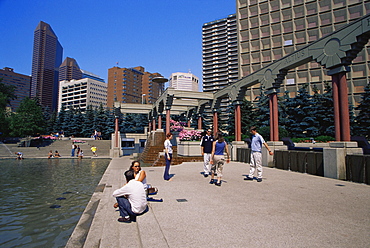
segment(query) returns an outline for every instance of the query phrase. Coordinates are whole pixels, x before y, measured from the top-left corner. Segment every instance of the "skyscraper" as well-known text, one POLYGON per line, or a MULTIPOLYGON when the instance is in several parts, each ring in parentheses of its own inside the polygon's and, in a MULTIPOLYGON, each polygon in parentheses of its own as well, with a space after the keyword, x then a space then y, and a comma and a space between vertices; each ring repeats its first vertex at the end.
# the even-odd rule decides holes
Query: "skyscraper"
POLYGON ((58 102, 58 89, 59 85, 58 80, 59 74, 57 73, 62 62, 63 49, 50 25, 41 21, 40 22, 34 32, 34 40, 32 66, 31 97, 37 97, 43 107, 47 106, 54 110, 56 110, 58 102))
POLYGON ((238 62, 237 39, 237 34, 236 15, 232 14, 225 18, 203 24, 202 31, 203 70, 203 91, 208 92, 214 92, 238 80, 238 62))
MULTIPOLYGON (((236 0, 239 43, 239 76, 243 77, 253 73, 272 62, 278 60, 287 55, 304 47, 308 44, 337 30, 347 24, 369 13, 370 9, 368 1, 357 1, 343 0, 339 1, 323 0, 308 0, 294 1, 290 0, 278 1, 262 1, 236 0)), ((303 84, 309 83, 309 90, 316 86, 322 94, 324 90, 324 83, 331 83, 332 79, 326 74, 326 69, 314 61, 312 61, 304 65, 291 69, 288 73, 280 90, 280 95, 289 90, 290 97, 294 97, 303 84)), ((365 49, 361 50, 351 66, 351 72, 347 73, 349 103, 355 106, 360 101, 363 90, 370 78, 370 48, 368 44, 365 49)), ((255 85, 246 91, 246 98, 251 101, 255 101, 256 97, 260 95, 260 85, 255 85)))
POLYGON ((73 79, 79 80, 77 79, 82 79, 82 73, 78 65, 76 60, 72 58, 67 57, 60 66, 59 69, 59 80, 57 81, 61 81, 65 80, 69 81, 73 79))

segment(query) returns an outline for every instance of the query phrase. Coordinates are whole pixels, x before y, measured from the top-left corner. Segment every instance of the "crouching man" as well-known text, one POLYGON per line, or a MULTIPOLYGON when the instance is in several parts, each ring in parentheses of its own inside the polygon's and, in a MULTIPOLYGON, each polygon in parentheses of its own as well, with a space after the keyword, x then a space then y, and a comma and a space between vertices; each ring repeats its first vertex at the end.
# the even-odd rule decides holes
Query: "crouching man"
POLYGON ((117 202, 114 207, 119 207, 120 215, 122 217, 117 220, 120 222, 127 222, 136 221, 136 217, 143 214, 148 211, 147 200, 146 194, 143 183, 135 180, 134 172, 133 170, 129 170, 124 173, 127 182, 122 188, 118 189, 113 192, 113 197, 116 197, 117 202))

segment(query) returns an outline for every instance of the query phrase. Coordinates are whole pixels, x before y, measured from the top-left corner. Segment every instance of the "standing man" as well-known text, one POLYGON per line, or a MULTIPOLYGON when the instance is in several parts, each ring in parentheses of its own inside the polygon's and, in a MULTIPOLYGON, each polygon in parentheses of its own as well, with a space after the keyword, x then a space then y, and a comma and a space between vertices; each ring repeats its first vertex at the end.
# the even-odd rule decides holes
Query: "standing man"
POLYGON ((249 176, 248 176, 243 180, 253 180, 253 176, 256 169, 257 169, 257 182, 262 182, 262 144, 265 146, 271 156, 273 153, 263 138, 258 132, 257 134, 257 128, 253 125, 250 129, 251 135, 252 133, 251 146, 251 152, 250 171, 249 176))
POLYGON ((71 157, 74 157, 75 155, 76 146, 72 140, 71 154, 71 157))
POLYGON ((117 203, 113 207, 117 207, 118 204, 121 218, 118 219, 119 222, 127 222, 136 221, 136 217, 143 214, 148 211, 147 198, 143 183, 139 181, 135 180, 134 170, 129 170, 124 173, 127 183, 122 188, 118 189, 113 192, 113 197, 116 197, 117 203))
POLYGON ((211 129, 209 129, 206 131, 206 135, 203 136, 201 140, 201 153, 204 159, 204 177, 208 177, 208 176, 211 172, 211 164, 210 164, 214 138, 213 138, 211 129))

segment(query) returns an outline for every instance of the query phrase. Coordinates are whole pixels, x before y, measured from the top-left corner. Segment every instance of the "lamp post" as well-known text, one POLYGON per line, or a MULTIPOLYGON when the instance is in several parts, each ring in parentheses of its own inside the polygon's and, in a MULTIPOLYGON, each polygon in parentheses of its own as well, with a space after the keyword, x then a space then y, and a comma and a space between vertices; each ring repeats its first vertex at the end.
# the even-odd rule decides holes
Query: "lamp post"
POLYGON ((144 104, 144 96, 146 96, 146 94, 142 94, 142 104, 144 104))

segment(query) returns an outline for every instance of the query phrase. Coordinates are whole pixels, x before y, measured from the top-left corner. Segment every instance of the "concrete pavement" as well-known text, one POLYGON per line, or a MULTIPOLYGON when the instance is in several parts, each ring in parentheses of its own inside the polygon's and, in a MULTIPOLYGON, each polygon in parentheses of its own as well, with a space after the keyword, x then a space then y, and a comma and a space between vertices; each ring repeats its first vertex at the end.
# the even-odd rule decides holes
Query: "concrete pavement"
POLYGON ((223 182, 221 187, 209 184, 209 177, 205 178, 201 175, 202 163, 198 162, 185 163, 171 167, 170 173, 175 175, 172 181, 168 182, 162 179, 164 167, 145 167, 148 182, 159 189, 156 199, 163 198, 163 202, 149 202, 150 208, 149 212, 137 218, 137 222, 125 223, 118 223, 119 213, 112 207, 116 200, 112 196, 112 192, 123 184, 124 180, 123 172, 128 168, 131 161, 128 157, 122 157, 111 162, 66 247, 223 247, 370 247, 370 187, 366 185, 264 167, 263 182, 243 181, 249 167, 246 163, 232 162, 224 166, 223 182))

